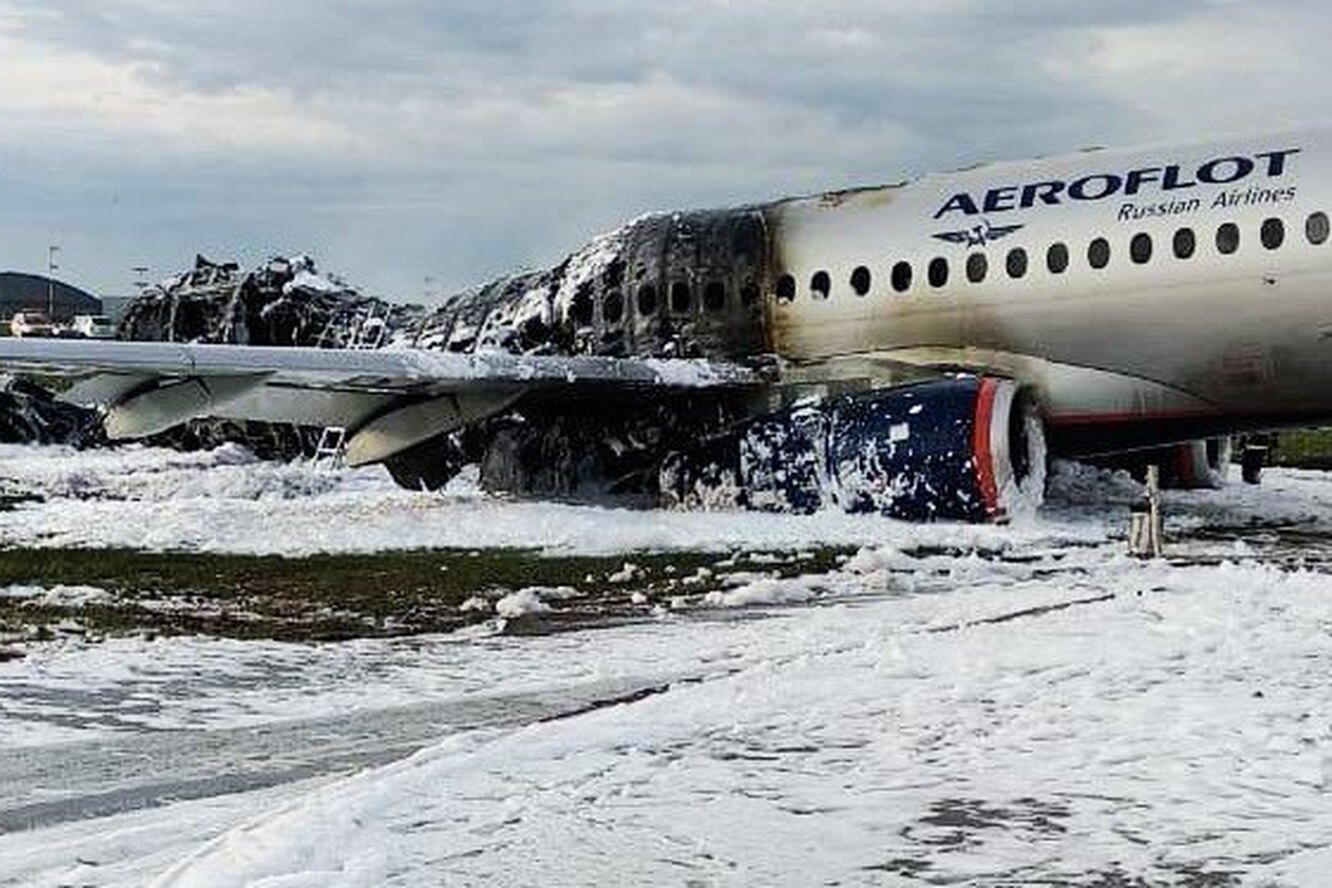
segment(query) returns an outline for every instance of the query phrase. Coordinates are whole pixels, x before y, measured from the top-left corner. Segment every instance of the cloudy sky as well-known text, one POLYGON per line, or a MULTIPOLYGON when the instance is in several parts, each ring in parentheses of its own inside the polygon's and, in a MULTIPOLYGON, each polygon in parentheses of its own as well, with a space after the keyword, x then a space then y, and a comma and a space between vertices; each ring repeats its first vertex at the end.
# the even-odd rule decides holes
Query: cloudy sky
POLYGON ((595 233, 648 210, 723 205, 853 184, 883 182, 966 163, 1105 144, 1194 138, 1323 122, 1324 89, 1332 74, 1332 30, 1319 0, 505 0, 97 0, 0 0, 0 268, 41 270, 49 243, 62 246, 62 276, 100 293, 127 293, 138 264, 160 278, 191 263, 196 251, 253 264, 273 253, 303 251, 367 289, 401 299, 461 286, 511 269, 550 263, 595 233))

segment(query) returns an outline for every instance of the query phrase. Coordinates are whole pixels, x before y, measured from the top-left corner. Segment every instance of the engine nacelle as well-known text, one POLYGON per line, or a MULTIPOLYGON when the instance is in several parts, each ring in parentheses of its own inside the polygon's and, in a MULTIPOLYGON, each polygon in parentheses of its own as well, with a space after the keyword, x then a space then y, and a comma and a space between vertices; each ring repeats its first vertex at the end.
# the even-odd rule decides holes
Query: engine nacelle
POLYGON ((809 512, 835 506, 850 512, 875 512, 907 520, 1002 520, 1019 511, 1036 507, 1043 495, 1045 468, 1044 427, 1030 398, 1008 379, 961 377, 829 399, 762 417, 730 435, 668 459, 662 468, 661 489, 668 504, 685 507, 740 506, 769 511, 809 512))

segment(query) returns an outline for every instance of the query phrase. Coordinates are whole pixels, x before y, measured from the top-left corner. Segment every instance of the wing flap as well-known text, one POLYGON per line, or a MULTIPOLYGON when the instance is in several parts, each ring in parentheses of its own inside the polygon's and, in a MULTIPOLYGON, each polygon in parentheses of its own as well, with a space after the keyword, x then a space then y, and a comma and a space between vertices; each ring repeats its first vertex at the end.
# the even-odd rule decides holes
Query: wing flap
POLYGON ((127 374, 107 374, 103 373, 80 380, 58 396, 60 400, 72 404, 89 407, 101 407, 113 405, 122 401, 134 392, 151 386, 156 378, 151 376, 127 374))
POLYGON ((140 438, 161 432, 191 419, 213 415, 225 404, 262 385, 264 377, 261 373, 247 376, 191 377, 171 381, 167 384, 146 387, 111 405, 105 417, 104 424, 108 437, 113 440, 140 438))
POLYGON ((345 458, 348 465, 358 466, 377 462, 429 439, 461 428, 479 419, 496 414, 512 404, 522 393, 510 391, 489 393, 469 392, 398 406, 366 423, 347 442, 345 458))
POLYGON ((222 419, 249 420, 310 426, 335 426, 354 430, 371 418, 392 409, 394 404, 408 402, 411 396, 386 392, 369 392, 349 390, 310 389, 295 387, 264 385, 222 405, 211 415, 222 419))

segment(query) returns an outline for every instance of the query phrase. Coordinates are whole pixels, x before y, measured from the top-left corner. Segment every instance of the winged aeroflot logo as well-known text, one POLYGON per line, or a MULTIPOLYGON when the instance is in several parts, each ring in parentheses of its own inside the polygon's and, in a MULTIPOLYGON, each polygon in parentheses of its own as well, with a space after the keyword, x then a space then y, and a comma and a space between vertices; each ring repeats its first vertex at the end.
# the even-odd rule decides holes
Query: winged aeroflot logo
POLYGON ((968 247, 982 247, 993 241, 1001 239, 1025 227, 1021 224, 997 226, 992 225, 986 220, 982 220, 980 224, 964 229, 934 234, 933 238, 968 247))

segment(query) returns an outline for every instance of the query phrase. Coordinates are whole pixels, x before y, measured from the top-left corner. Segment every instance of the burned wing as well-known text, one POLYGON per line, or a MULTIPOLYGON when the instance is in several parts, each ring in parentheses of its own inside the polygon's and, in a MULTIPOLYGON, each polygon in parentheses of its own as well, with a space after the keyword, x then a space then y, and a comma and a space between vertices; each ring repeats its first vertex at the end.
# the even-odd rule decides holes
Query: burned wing
POLYGON ((427 352, 415 349, 349 350, 157 343, 135 343, 8 339, 0 343, 0 365, 7 369, 81 377, 62 397, 69 402, 103 409, 107 434, 112 438, 142 438, 193 418, 206 416, 343 427, 351 434, 346 458, 353 464, 380 462, 431 438, 449 433, 502 411, 526 395, 539 393, 546 402, 556 403, 601 391, 645 392, 754 386, 757 378, 745 368, 701 360, 633 360, 590 356, 466 355, 427 352))

